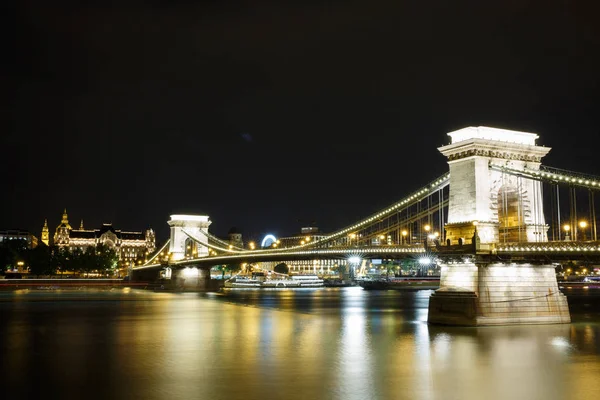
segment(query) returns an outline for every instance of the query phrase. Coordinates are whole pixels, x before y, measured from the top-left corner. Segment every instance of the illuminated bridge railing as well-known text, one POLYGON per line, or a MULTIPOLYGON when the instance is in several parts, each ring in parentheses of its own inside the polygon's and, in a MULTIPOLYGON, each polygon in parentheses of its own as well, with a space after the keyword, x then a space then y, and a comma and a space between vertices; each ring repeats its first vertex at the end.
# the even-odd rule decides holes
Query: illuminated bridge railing
POLYGON ((522 243, 500 244, 496 245, 496 252, 499 254, 534 253, 543 253, 554 254, 558 253, 581 254, 600 254, 600 242, 545 242, 543 243, 522 243))

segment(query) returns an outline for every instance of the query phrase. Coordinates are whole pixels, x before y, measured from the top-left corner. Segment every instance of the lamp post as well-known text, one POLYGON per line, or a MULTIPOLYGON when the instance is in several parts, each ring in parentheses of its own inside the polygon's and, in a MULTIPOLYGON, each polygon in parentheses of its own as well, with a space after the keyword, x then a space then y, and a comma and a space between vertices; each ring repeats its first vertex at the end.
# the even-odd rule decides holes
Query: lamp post
POLYGON ((431 226, 427 224, 424 226, 425 234, 424 246, 427 248, 428 244, 429 236, 429 231, 431 230, 431 226))
POLYGON ((408 234, 407 230, 402 230, 401 235, 402 235, 402 239, 403 243, 401 244, 407 244, 406 238, 408 234))
POLYGON ((579 227, 581 228, 583 235, 583 241, 587 241, 586 232, 587 225, 588 225, 586 221, 580 221, 579 223, 579 227))
POLYGON ((565 230, 565 241, 570 241, 570 225, 566 224, 563 227, 564 232, 565 230))

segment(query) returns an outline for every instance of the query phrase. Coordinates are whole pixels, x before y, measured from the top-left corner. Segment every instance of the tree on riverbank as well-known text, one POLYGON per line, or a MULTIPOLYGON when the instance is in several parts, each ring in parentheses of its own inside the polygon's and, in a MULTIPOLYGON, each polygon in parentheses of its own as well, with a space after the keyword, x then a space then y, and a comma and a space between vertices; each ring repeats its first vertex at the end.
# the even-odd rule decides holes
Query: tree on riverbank
POLYGON ((80 274, 97 273, 104 275, 112 275, 117 265, 118 256, 115 250, 101 245, 95 248, 90 247, 84 251, 78 248, 72 251, 65 247, 49 247, 42 243, 32 249, 27 248, 25 241, 17 240, 12 240, 0 244, 0 270, 4 271, 15 268, 18 262, 22 261, 24 265, 29 268, 30 275, 50 275, 70 271, 80 274))
POLYGON ((6 240, 0 244, 0 266, 2 271, 9 269, 16 268, 19 261, 23 261, 23 256, 27 250, 27 242, 23 239, 14 239, 12 240, 6 240))

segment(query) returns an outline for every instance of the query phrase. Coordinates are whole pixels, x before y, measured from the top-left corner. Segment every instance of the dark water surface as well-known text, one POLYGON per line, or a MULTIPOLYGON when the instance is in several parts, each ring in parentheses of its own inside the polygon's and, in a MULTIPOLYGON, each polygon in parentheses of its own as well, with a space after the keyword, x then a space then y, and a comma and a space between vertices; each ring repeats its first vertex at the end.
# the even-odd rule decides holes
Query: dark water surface
POLYGON ((600 399, 600 292, 572 294, 569 299, 573 323, 564 325, 467 328, 431 326, 426 323, 429 292, 365 291, 361 288, 326 289, 303 290, 249 290, 199 294, 158 293, 124 289, 109 291, 36 291, 0 292, 0 399, 338 399, 342 400, 399 399, 600 399))

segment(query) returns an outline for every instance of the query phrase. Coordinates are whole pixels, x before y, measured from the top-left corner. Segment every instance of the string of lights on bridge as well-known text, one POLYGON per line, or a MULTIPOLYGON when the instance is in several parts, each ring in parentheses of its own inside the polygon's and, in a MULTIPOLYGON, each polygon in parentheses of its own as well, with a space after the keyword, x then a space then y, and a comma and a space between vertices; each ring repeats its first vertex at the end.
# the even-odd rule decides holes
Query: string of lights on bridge
POLYGON ((511 253, 522 252, 595 252, 600 252, 600 245, 597 243, 565 243, 547 242, 549 243, 507 244, 501 244, 497 245, 497 252, 507 252, 511 253))
MULTIPOLYGON (((564 183, 584 187, 590 189, 600 189, 600 178, 596 177, 588 177, 584 178, 574 173, 570 175, 568 174, 538 170, 527 169, 519 170, 504 166, 492 165, 489 167, 517 176, 522 176, 524 175, 534 179, 549 181, 553 183, 564 183)), ((550 166, 545 168, 551 168, 550 166)))

